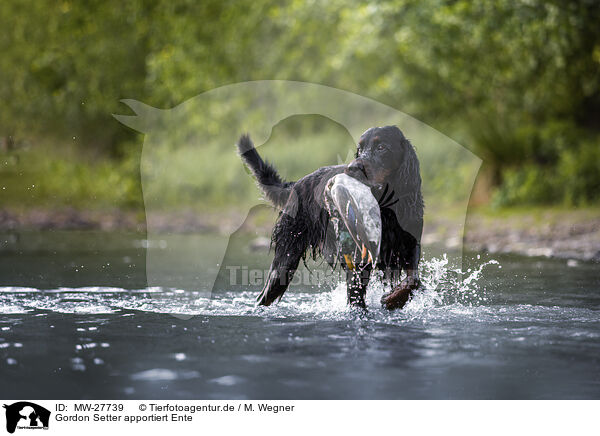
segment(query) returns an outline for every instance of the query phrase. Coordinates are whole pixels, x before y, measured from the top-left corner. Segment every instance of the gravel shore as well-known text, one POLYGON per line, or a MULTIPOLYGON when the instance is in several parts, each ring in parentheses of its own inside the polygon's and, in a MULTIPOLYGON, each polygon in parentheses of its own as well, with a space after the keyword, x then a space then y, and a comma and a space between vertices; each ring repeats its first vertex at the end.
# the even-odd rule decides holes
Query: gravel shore
MULTIPOLYGON (((531 212, 513 212, 495 215, 477 211, 469 211, 465 225, 464 242, 467 249, 494 253, 513 253, 529 256, 552 257, 585 261, 600 262, 600 210, 585 209, 572 211, 538 210, 531 212)), ((0 209, 0 232, 11 232, 29 230, 90 230, 146 232, 146 218, 143 212, 111 211, 82 211, 75 209, 65 209, 56 211, 42 210, 32 210, 17 212, 0 209)), ((238 213, 199 214, 189 211, 176 213, 152 214, 149 225, 159 231, 180 233, 213 231, 223 233, 230 233, 236 230, 235 223, 240 221, 238 213)), ((275 216, 275 212, 263 211, 261 219, 250 219, 245 223, 259 235, 268 236, 275 216)), ((424 235, 423 241, 444 241, 444 224, 431 226, 429 233, 424 235)), ((459 241, 448 241, 450 247, 459 241)))
POLYGON ((470 213, 467 217, 465 228, 465 245, 473 250, 494 253, 516 253, 528 256, 538 256, 600 262, 600 212, 591 210, 555 211, 548 210, 529 213, 512 213, 505 216, 491 216, 479 213, 470 213))

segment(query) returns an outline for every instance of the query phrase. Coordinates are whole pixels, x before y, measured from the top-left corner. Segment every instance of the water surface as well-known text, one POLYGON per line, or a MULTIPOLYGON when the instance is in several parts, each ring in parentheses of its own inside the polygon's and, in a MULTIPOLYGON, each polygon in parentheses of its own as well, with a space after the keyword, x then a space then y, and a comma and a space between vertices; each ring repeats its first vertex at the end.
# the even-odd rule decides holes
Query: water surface
MULTIPOLYGON (((600 278, 598 264, 509 256, 466 255, 461 274, 440 254, 422 264, 426 288, 403 310, 390 313, 380 308, 378 301, 385 288, 375 281, 369 290, 369 310, 367 314, 350 312, 345 304, 344 288, 334 280, 322 285, 295 285, 275 308, 255 308, 256 287, 248 285, 219 286, 210 294, 212 283, 203 283, 203 268, 219 268, 215 265, 189 267, 176 258, 172 266, 165 260, 165 272, 185 286, 177 287, 147 286, 145 257, 149 244, 142 236, 78 232, 0 234, 0 397, 26 399, 137 399, 383 399, 600 398, 600 278)), ((269 253, 239 250, 239 257, 256 266, 268 265, 269 253)), ((189 241, 209 252, 214 236, 196 236, 189 241)), ((153 247, 166 250, 168 243, 153 247)))

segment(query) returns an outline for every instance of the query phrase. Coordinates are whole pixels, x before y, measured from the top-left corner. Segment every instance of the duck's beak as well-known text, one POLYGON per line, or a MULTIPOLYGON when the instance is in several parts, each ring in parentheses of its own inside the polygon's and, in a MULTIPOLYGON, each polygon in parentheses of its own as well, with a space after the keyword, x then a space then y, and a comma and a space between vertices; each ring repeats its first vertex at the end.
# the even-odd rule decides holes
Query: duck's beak
POLYGON ((329 181, 327 192, 333 206, 344 223, 349 233, 359 249, 361 263, 366 264, 371 263, 376 266, 379 255, 382 231, 381 216, 378 202, 372 194, 369 187, 348 175, 344 174, 338 174, 329 181))

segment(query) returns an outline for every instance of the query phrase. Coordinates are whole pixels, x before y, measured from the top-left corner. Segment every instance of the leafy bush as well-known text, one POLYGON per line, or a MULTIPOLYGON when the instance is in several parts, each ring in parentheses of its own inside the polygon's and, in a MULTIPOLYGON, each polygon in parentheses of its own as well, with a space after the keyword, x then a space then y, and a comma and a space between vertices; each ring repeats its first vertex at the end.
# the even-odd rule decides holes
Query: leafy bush
POLYGON ((563 191, 563 198, 566 203, 570 205, 585 205, 600 201, 600 141, 589 141, 583 143, 575 149, 567 149, 562 155, 557 170, 558 177, 561 182, 563 191))
POLYGON ((533 165, 522 166, 522 167, 506 169, 503 173, 503 182, 493 195, 492 202, 492 207, 512 206, 519 204, 546 204, 555 203, 560 197, 560 193, 556 192, 554 188, 554 179, 549 176, 551 172, 549 169, 540 167, 533 165))
POLYGON ((505 169, 502 174, 502 182, 492 198, 492 206, 497 207, 521 204, 563 204, 573 206, 582 206, 592 204, 600 200, 600 143, 596 140, 585 140, 577 146, 563 149, 558 157, 558 161, 550 165, 541 165, 530 163, 517 167, 505 169))
POLYGON ((82 207, 88 209, 119 208, 136 208, 142 206, 142 199, 139 178, 139 153, 134 152, 140 148, 129 147, 129 152, 119 160, 96 156, 90 157, 68 147, 51 147, 47 144, 41 145, 0 154, 0 159, 3 164, 0 168, 0 198, 2 206, 17 207, 82 207))

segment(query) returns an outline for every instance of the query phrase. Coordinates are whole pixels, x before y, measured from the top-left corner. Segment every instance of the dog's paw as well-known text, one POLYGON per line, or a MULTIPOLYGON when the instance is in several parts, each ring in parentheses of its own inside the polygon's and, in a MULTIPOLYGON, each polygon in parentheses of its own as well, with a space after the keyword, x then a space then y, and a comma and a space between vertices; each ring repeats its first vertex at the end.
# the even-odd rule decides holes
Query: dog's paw
POLYGON ((381 301, 383 307, 389 310, 399 309, 403 308, 413 294, 413 291, 419 288, 420 284, 420 280, 415 277, 407 277, 397 286, 392 289, 392 291, 382 296, 381 301))
POLYGON ((381 302, 384 308, 388 310, 392 310, 399 309, 403 308, 411 296, 413 289, 401 286, 397 286, 389 293, 382 295, 381 302))

